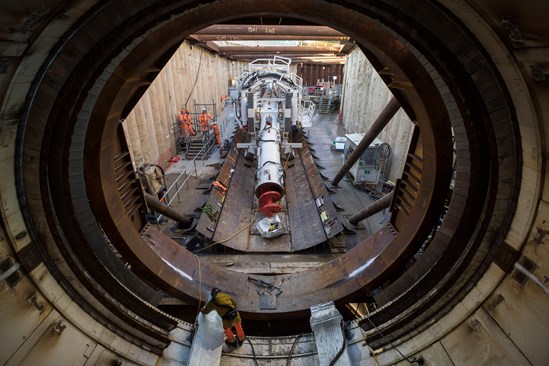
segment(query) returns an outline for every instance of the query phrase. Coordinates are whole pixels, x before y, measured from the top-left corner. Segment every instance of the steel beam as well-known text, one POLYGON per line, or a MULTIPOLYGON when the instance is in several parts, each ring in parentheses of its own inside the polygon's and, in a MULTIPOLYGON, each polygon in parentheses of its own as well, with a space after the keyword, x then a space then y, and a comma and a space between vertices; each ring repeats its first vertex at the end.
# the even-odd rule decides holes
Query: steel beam
MULTIPOLYGON (((226 56, 232 59, 241 58, 252 59, 264 57, 268 57, 272 58, 274 55, 279 56, 287 57, 292 59, 294 64, 297 58, 308 57, 317 59, 321 59, 323 57, 327 57, 331 60, 340 57, 336 55, 336 53, 327 54, 309 53, 311 52, 303 53, 296 52, 278 53, 274 53, 265 52, 261 53, 248 53, 225 55, 221 54, 222 56, 226 56)), ((346 59, 342 56, 341 59, 343 61, 346 59)))
POLYGON ((255 34, 259 35, 263 34, 281 36, 291 36, 295 35, 310 36, 314 37, 319 36, 327 36, 348 37, 344 34, 327 26, 303 26, 281 25, 253 25, 221 24, 217 24, 205 28, 195 33, 198 35, 230 35, 255 34))
POLYGON ((350 38, 346 36, 331 36, 291 35, 254 34, 246 33, 236 34, 231 35, 223 34, 194 34, 189 36, 194 41, 204 42, 209 41, 246 41, 269 40, 306 40, 329 41, 335 41, 348 42, 350 38))
POLYGON ((238 46, 234 47, 233 46, 229 47, 218 47, 219 52, 226 55, 237 54, 246 54, 267 53, 271 54, 282 53, 311 53, 315 54, 330 53, 335 53, 340 52, 340 47, 317 47, 295 46, 286 46, 282 47, 274 46, 254 47, 248 46, 238 46))
POLYGON ((337 186, 337 185, 354 164, 366 150, 392 118, 400 108, 400 105, 394 96, 392 98, 373 124, 368 132, 363 138, 357 147, 352 153, 351 155, 343 165, 331 182, 332 185, 337 186))

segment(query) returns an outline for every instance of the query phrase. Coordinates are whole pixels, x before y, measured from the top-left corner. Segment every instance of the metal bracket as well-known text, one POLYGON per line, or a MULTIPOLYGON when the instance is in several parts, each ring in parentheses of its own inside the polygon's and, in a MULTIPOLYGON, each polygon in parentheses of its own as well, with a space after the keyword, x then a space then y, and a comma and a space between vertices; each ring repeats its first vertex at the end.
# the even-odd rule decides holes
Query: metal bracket
POLYGON ((471 319, 469 322, 469 326, 471 330, 476 331, 478 330, 480 326, 480 321, 479 323, 478 319, 471 319))
POLYGON ((62 320, 60 320, 54 324, 52 329, 52 333, 59 335, 61 335, 64 330, 66 329, 66 325, 64 324, 62 320))
POLYGON ((509 18, 505 17, 501 19, 501 24, 503 28, 504 29, 508 32, 508 36, 511 41, 518 43, 523 43, 524 41, 522 34, 522 33, 514 23, 509 18))
POLYGON ((258 289, 257 292, 260 297, 260 309, 265 310, 273 310, 277 309, 277 296, 283 292, 279 286, 281 286, 284 280, 277 286, 271 283, 264 281, 260 279, 256 279, 251 277, 247 277, 249 281, 264 289, 258 289))
POLYGON ((499 294, 492 298, 491 301, 488 303, 488 307, 492 310, 497 309, 495 308, 501 304, 501 303, 505 301, 505 299, 503 295, 499 294))
POLYGON ((44 305, 41 303, 39 303, 35 294, 31 294, 27 299, 27 301, 30 305, 31 304, 40 312, 44 310, 44 305))
POLYGON ((237 149, 244 148, 255 147, 255 144, 249 143, 237 143, 236 145, 237 149))
POLYGON ((302 143, 293 143, 283 142, 281 145, 284 147, 289 147, 293 149, 296 148, 296 149, 301 148, 303 147, 302 143))

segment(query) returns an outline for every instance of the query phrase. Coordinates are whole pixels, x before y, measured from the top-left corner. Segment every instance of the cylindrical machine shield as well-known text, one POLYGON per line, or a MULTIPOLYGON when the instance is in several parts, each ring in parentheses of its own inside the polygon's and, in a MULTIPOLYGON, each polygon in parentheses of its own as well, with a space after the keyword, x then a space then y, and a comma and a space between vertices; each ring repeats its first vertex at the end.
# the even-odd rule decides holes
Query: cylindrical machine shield
POLYGON ((246 123, 248 118, 247 101, 247 96, 245 92, 243 92, 241 93, 240 102, 240 112, 241 114, 240 119, 244 125, 246 123))

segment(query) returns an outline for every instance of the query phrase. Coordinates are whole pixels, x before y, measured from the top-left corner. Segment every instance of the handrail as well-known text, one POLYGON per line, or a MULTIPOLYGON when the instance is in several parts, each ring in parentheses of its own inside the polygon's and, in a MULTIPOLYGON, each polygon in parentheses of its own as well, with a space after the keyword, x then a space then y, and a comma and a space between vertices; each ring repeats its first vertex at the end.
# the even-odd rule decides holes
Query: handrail
POLYGON ((280 56, 275 56, 272 58, 259 58, 249 63, 248 72, 252 73, 259 70, 277 70, 282 71, 287 75, 290 71, 291 60, 292 59, 280 56))
MULTIPOLYGON (((166 196, 171 192, 175 186, 176 190, 172 197, 169 201, 165 201, 168 206, 172 203, 176 195, 178 195, 183 186, 186 184, 193 172, 191 170, 190 174, 187 174, 187 170, 189 166, 194 165, 194 172, 197 178, 198 177, 196 163, 197 160, 205 148, 208 148, 206 151, 207 154, 214 145, 210 143, 214 140, 215 136, 212 135, 207 142, 191 161, 186 165, 184 169, 172 184, 162 196, 159 200, 165 200, 166 196), (182 176, 186 176, 185 180, 178 186, 178 183, 182 176)), ((204 160, 204 155, 199 159, 204 160)))

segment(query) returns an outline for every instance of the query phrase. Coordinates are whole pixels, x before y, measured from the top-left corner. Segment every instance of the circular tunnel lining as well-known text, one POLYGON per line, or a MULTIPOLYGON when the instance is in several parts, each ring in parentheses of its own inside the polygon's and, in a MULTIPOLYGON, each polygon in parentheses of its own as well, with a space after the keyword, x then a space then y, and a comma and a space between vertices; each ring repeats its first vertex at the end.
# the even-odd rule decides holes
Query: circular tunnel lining
POLYGON ((420 319, 439 315, 452 303, 443 294, 457 294, 482 273, 513 211, 517 187, 517 140, 498 138, 516 134, 510 101, 490 61, 472 37, 441 8, 428 2, 392 6, 390 1, 343 6, 321 1, 285 1, 256 4, 237 1, 214 1, 193 9, 177 1, 166 8, 159 1, 147 7, 127 9, 114 2, 89 15, 53 53, 35 84, 20 126, 19 165, 19 194, 25 198, 24 212, 34 241, 41 250, 51 272, 73 292, 72 297, 92 308, 98 318, 118 319, 115 324, 127 333, 129 324, 142 330, 144 343, 159 332, 155 327, 169 330, 174 324, 167 319, 155 320, 150 309, 140 301, 153 302, 155 286, 191 303, 204 299, 213 285, 234 293, 245 316, 259 321, 306 317, 310 306, 333 300, 340 305, 350 301, 363 301, 365 295, 390 278, 394 300, 375 316, 381 323, 396 317, 387 331, 396 334, 408 326, 421 327, 420 319), (185 36, 207 25, 247 15, 298 16, 316 23, 330 26, 353 37, 388 84, 401 85, 392 89, 406 111, 413 116, 420 131, 425 170, 420 184, 419 200, 406 224, 395 234, 383 232, 392 241, 385 251, 377 253, 363 244, 334 261, 298 275, 285 275, 288 290, 279 297, 280 309, 272 312, 259 311, 255 287, 246 287, 244 275, 199 261, 197 257, 167 240, 158 239, 170 262, 156 255, 133 226, 116 188, 113 155, 116 148, 119 121, 131 108, 145 78, 164 64, 185 36), (429 249, 416 264, 415 272, 411 269, 398 279, 393 278, 437 223, 452 175, 455 179, 454 193, 444 220, 429 249), (106 298, 103 289, 115 297, 113 301, 135 311, 143 320, 133 322, 114 306, 101 307, 97 299, 106 298), (111 242, 131 265, 133 272, 108 257, 111 242), (439 288, 437 296, 424 298, 432 288, 439 288), (410 278, 421 273, 426 275, 421 283, 410 278), (85 272, 92 273, 97 282, 88 280, 85 272), (453 145, 457 162, 453 172, 453 145), (74 272, 77 278, 68 280, 74 272))

